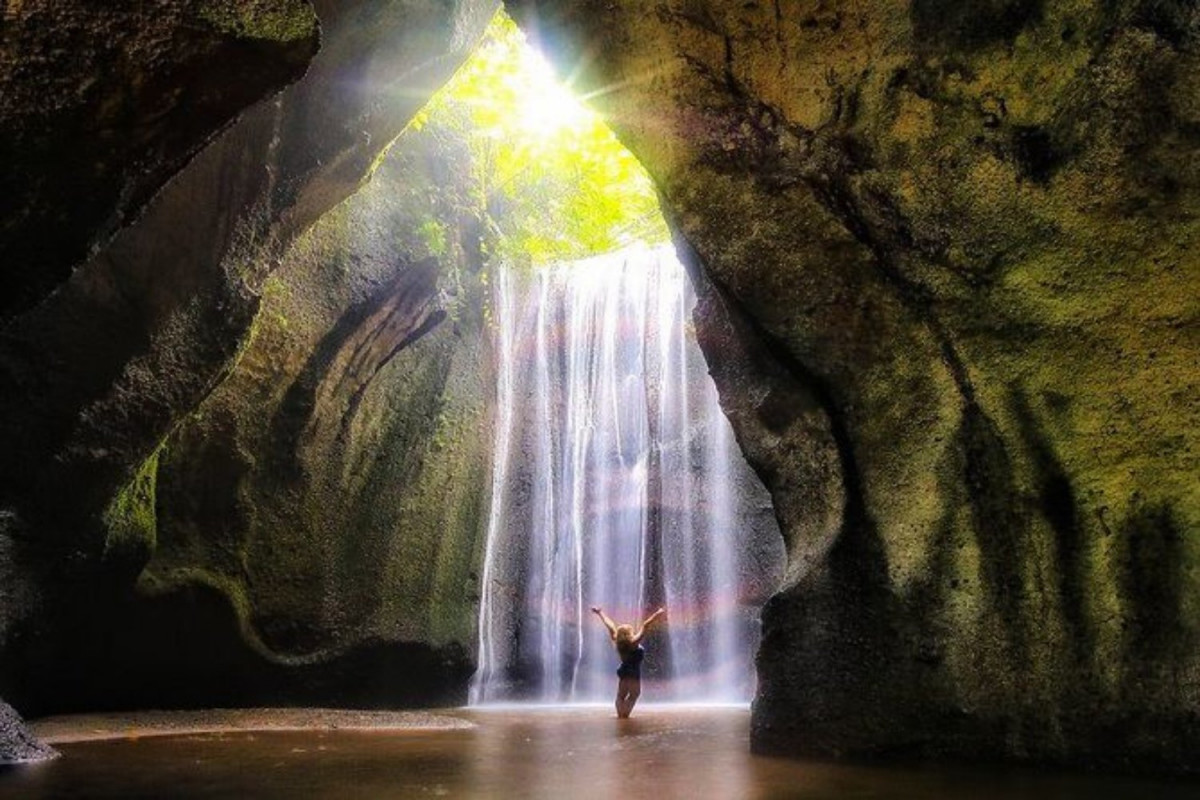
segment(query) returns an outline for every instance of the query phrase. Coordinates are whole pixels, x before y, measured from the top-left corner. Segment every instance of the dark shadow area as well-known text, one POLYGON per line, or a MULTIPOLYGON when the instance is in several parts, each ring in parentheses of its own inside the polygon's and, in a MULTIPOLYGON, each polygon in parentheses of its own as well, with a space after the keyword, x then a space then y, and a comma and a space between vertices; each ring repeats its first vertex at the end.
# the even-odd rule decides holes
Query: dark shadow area
POLYGON ((925 46, 969 50, 1012 40, 1027 26, 1039 20, 1043 12, 1044 0, 981 0, 967 4, 956 0, 914 0, 911 11, 914 33, 919 43, 925 46))
POLYGON ((1078 516, 1078 504, 1076 494, 1064 466, 1050 446, 1053 440, 1042 427, 1025 396, 1014 390, 1010 395, 1010 408, 1018 423, 1025 446, 1032 457, 1036 473, 1034 481, 1038 491, 1037 501, 1041 512, 1053 532, 1054 569, 1064 622, 1070 643, 1072 656, 1077 665, 1082 665, 1095 649, 1095 633, 1089 622, 1087 590, 1088 582, 1088 541, 1078 516))
POLYGON ((982 581, 987 602, 998 611, 1003 621, 1013 656, 1023 663, 1028 659, 1026 619, 1022 612, 1026 594, 1023 572, 1028 562, 1028 521, 1020 512, 1021 502, 1006 445, 994 423, 975 402, 966 402, 957 439, 963 455, 962 474, 972 518, 972 529, 980 552, 982 581))
POLYGON ((445 707, 465 703, 465 686, 473 667, 468 654, 456 645, 439 649, 423 643, 363 641, 343 650, 277 661, 248 646, 239 631, 240 623, 227 597, 205 585, 190 585, 156 597, 127 595, 106 599, 102 587, 77 587, 95 598, 90 608, 61 611, 54 629, 70 633, 60 647, 32 638, 23 653, 39 669, 12 695, 27 716, 143 708, 188 709, 219 707, 303 706, 372 709, 445 707), (90 613, 100 603, 107 608, 102 619, 90 613))
POLYGON ((1181 602, 1184 583, 1184 532, 1168 506, 1149 505, 1135 508, 1118 534, 1117 583, 1125 611, 1123 627, 1131 663, 1142 664, 1147 669, 1169 669, 1193 649, 1193 636, 1183 623, 1181 602))

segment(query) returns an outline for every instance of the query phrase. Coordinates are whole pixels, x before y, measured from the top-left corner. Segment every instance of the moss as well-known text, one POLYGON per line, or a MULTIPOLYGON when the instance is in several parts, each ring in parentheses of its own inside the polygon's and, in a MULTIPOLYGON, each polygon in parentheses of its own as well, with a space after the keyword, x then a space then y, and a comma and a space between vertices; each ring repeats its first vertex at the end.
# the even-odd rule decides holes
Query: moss
POLYGON ((394 145, 398 139, 406 133, 411 130, 415 131, 420 129, 418 122, 421 113, 418 113, 404 130, 377 152, 368 167, 362 180, 364 184, 370 182, 378 171, 386 162, 392 154, 394 145))
POLYGON ((102 520, 106 530, 104 561, 138 572, 147 563, 154 551, 157 537, 156 492, 160 447, 144 462, 128 485, 119 492, 103 513, 102 520))
POLYGON ((293 42, 311 38, 317 33, 317 19, 310 4, 301 0, 207 0, 199 8, 199 17, 220 32, 243 38, 281 42, 293 42))
MULTIPOLYGON (((474 602, 478 586, 471 578, 479 566, 475 559, 476 545, 486 527, 484 518, 489 447, 483 424, 485 409, 484 367, 476 353, 458 353, 448 378, 447 400, 441 411, 436 432, 430 444, 430 458, 411 494, 410 512, 405 517, 406 527, 424 531, 443 530, 454 534, 436 538, 432 567, 428 575, 430 601, 425 607, 430 640, 436 644, 471 641, 475 624, 474 602)), ((473 332, 479 332, 477 316, 471 320, 473 332)))
POLYGON ((261 286, 261 307, 240 359, 226 380, 176 434, 161 484, 163 514, 160 549, 150 571, 162 590, 182 583, 203 584, 228 597, 238 619, 238 634, 251 648, 279 661, 339 651, 366 641, 443 643, 469 649, 475 620, 473 570, 487 458, 483 403, 485 374, 480 308, 484 292, 475 272, 463 265, 459 211, 465 205, 452 171, 439 164, 437 143, 419 133, 401 138, 378 166, 372 181, 304 232, 261 286))

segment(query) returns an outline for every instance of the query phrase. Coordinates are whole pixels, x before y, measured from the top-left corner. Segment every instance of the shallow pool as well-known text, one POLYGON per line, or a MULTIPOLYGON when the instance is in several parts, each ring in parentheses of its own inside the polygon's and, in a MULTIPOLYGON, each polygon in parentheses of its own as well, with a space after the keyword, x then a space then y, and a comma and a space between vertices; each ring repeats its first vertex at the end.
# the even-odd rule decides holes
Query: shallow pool
POLYGON ((756 757, 747 752, 749 712, 743 709, 682 709, 640 707, 632 720, 617 721, 609 708, 477 710, 450 712, 476 723, 470 730, 370 732, 332 731, 212 734, 139 738, 60 745, 64 757, 49 763, 0 772, 0 798, 405 798, 450 797, 587 799, 592 798, 813 798, 970 798, 974 800, 1156 798, 1200 798, 1200 784, 971 768, 905 768, 846 766, 756 757))

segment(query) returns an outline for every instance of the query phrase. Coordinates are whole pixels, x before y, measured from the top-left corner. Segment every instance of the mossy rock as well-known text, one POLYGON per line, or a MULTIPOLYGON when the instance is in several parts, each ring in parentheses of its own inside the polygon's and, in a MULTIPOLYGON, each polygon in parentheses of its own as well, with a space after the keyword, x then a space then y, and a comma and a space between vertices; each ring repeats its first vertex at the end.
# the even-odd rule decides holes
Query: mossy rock
POLYGON ((792 556, 788 585, 766 610, 753 741, 765 753, 982 757, 1179 771, 1197 770, 1196 686, 1170 676, 1196 674, 1200 551, 1200 412, 1195 330, 1200 319, 1200 138, 1197 134, 1200 11, 1189 4, 1002 1, 966 5, 920 0, 869 5, 686 3, 647 16, 631 3, 509 3, 517 22, 535 25, 561 66, 598 105, 653 176, 702 287, 697 326, 744 450, 772 491, 792 556))

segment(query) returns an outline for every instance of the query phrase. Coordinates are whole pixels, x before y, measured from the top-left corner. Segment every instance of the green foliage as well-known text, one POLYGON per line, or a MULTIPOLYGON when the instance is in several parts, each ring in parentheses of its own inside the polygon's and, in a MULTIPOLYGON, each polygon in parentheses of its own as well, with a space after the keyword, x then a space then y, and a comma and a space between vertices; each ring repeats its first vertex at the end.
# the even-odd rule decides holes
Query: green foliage
POLYGON ((493 237, 492 255, 509 264, 538 264, 578 258, 612 250, 635 241, 661 243, 669 238, 650 176, 598 116, 586 109, 555 81, 541 56, 528 47, 515 23, 502 12, 498 14, 474 55, 414 120, 412 128, 443 141, 447 148, 463 142, 470 155, 472 196, 493 237))
POLYGON ((439 220, 429 219, 422 223, 418 230, 418 235, 430 254, 441 257, 446 255, 449 249, 447 226, 439 220))

